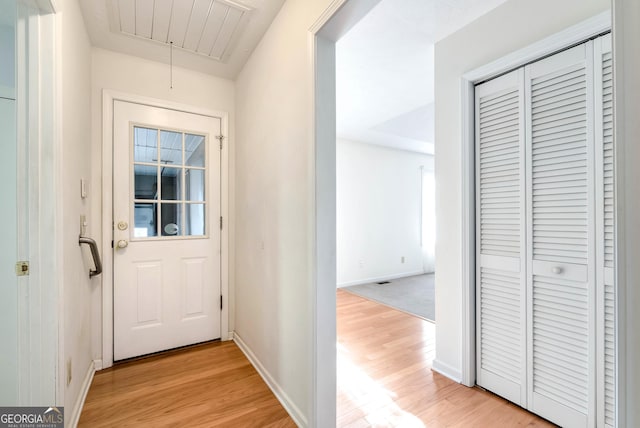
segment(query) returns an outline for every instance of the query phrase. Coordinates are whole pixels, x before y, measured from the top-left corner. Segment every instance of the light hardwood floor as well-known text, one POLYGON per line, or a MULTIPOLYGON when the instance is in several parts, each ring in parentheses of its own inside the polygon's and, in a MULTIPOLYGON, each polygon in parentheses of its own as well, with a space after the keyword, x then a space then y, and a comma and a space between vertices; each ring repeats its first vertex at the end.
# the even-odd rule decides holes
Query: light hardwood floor
MULTIPOLYGON (((431 371, 431 362, 434 352, 434 327, 432 323, 340 290, 337 295, 338 335, 338 427, 549 427, 553 425, 490 393, 477 389, 467 388, 431 371)), ((152 427, 175 426, 202 427, 295 427, 294 423, 234 342, 217 342, 126 363, 97 373, 91 386, 79 423, 79 427, 152 427)))
POLYGON ((554 427, 550 423, 488 392, 475 388, 467 388, 431 371, 431 362, 434 356, 435 344, 435 331, 432 323, 338 289, 337 300, 338 360, 338 427, 554 427))
POLYGON ((215 342, 123 364, 97 373, 94 378, 80 420, 79 427, 184 427, 295 427, 294 423, 279 402, 234 342, 215 342))

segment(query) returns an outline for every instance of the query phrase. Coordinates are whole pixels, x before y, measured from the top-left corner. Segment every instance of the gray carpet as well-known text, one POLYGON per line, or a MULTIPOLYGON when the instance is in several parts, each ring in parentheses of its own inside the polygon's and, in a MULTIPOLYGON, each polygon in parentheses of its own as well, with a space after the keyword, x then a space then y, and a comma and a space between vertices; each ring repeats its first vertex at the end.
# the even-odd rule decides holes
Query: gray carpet
POLYGON ((435 303, 434 274, 420 275, 391 280, 386 284, 373 283, 344 287, 343 290, 411 314, 435 322, 435 303))

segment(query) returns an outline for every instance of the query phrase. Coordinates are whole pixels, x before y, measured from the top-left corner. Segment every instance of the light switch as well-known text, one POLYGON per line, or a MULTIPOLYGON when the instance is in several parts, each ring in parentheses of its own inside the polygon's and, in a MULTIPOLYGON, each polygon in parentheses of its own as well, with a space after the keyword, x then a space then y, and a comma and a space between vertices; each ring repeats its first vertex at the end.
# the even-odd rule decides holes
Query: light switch
POLYGON ((80 187, 81 189, 81 197, 82 199, 86 199, 87 198, 87 194, 86 183, 85 179, 81 179, 80 187))

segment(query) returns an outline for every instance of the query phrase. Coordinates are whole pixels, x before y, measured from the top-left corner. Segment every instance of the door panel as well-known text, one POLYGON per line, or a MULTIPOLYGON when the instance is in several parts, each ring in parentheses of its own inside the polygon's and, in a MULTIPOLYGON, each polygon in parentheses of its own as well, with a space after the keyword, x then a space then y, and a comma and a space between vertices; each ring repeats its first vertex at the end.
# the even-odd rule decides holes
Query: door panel
POLYGON ((477 230, 477 282, 476 309, 478 330, 477 339, 477 380, 478 384, 522 406, 526 406, 525 328, 524 215, 524 145, 523 72, 518 70, 476 87, 476 132, 478 137, 476 143, 476 200, 478 225, 477 230))
POLYGON ((528 239, 531 244, 528 258, 529 344, 529 409, 563 426, 593 426, 595 421, 594 373, 595 369, 594 312, 594 237, 592 227, 594 223, 593 167, 593 99, 592 46, 589 42, 525 67, 525 90, 527 125, 527 201, 528 239))
POLYGON ((220 154, 216 138, 220 133, 220 119, 126 102, 116 101, 114 107, 114 358, 119 360, 218 338, 220 334, 220 230, 217 226, 220 215, 220 154))

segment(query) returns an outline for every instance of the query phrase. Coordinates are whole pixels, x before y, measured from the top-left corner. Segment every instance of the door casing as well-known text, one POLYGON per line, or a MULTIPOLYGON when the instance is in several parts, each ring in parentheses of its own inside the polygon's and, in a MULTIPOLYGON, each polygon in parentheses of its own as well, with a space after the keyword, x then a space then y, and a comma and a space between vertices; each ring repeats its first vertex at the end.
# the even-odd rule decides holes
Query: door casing
POLYGON ((461 245, 463 258, 461 274, 462 280, 462 322, 461 348, 462 364, 460 373, 450 373, 434 360, 433 369, 459 381, 466 386, 474 386, 476 378, 476 350, 475 295, 476 291, 475 270, 475 221, 475 118, 475 84, 492 78, 607 32, 611 30, 611 13, 606 11, 591 18, 479 68, 464 74, 461 80, 462 108, 462 174, 462 240, 461 245))
POLYGON ((221 130, 224 137, 221 153, 221 190, 220 194, 221 214, 225 220, 221 234, 221 293, 223 300, 223 306, 221 314, 221 340, 232 340, 232 335, 229 331, 229 201, 229 153, 228 116, 227 112, 204 109, 183 104, 104 89, 103 94, 102 105, 103 109, 102 160, 103 179, 102 184, 102 252, 103 256, 102 317, 102 360, 96 362, 96 370, 112 367, 113 363, 113 251, 111 245, 113 230, 113 116, 114 103, 116 100, 218 118, 221 120, 221 130))

